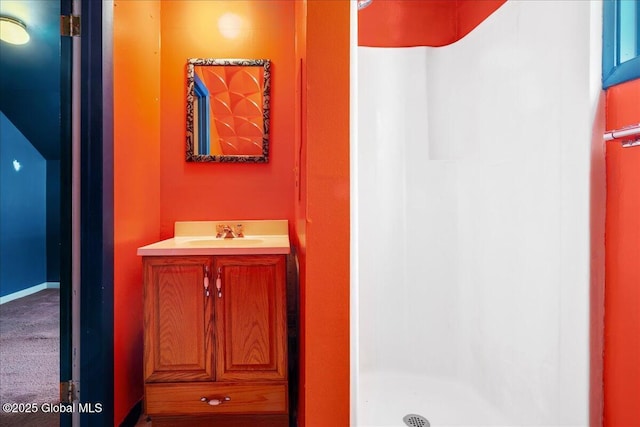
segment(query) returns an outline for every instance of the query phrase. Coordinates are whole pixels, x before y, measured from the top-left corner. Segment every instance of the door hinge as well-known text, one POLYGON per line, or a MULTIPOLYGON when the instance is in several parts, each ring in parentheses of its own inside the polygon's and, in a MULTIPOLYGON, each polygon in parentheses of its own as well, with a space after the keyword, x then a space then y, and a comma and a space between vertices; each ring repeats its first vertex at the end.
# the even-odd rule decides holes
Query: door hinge
POLYGON ((60 30, 61 36, 73 37, 80 36, 80 16, 76 15, 61 15, 60 20, 60 30))
POLYGON ((74 402, 78 400, 77 389, 78 391, 78 381, 69 380, 60 383, 60 402, 69 404, 74 402))

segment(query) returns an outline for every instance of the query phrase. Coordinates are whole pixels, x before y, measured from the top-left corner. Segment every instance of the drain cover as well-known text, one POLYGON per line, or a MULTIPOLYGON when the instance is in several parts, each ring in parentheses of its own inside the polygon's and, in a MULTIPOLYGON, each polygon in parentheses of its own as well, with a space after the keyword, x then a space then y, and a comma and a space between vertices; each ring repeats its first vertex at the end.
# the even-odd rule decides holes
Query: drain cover
POLYGON ((430 427, 430 424, 428 420, 424 417, 420 415, 413 414, 409 414, 403 417, 403 421, 407 426, 412 427, 430 427))

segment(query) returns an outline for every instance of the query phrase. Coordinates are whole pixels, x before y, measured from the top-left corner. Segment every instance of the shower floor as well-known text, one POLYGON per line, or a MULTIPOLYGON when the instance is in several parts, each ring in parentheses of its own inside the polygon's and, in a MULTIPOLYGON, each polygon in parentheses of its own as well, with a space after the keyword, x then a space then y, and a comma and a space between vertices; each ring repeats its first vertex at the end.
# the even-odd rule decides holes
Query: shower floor
POLYGON ((472 388, 455 381, 423 376, 402 374, 392 373, 361 373, 360 377, 357 413, 357 426, 362 427, 405 427, 403 417, 408 414, 417 414, 426 418, 432 427, 447 426, 468 427, 487 426, 496 427, 509 425, 502 414, 492 405, 475 392, 472 388))

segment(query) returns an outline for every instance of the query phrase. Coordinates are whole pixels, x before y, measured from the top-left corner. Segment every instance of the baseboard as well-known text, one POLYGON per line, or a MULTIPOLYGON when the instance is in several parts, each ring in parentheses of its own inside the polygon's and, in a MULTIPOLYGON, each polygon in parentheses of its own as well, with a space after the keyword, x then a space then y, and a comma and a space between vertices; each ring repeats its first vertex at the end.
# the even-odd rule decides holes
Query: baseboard
POLYGON ((45 289, 60 289, 60 282, 45 282, 40 284, 0 297, 0 305, 1 305, 14 300, 25 297, 45 289))

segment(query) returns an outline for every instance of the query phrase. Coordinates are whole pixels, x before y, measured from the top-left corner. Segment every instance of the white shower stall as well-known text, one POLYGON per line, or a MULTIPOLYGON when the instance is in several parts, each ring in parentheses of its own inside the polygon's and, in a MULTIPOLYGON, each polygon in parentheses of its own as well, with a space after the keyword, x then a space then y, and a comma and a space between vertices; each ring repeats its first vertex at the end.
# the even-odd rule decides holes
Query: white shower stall
POLYGON ((405 414, 420 414, 434 426, 587 426, 589 417, 590 164, 593 126, 599 115, 602 4, 598 1, 508 1, 464 39, 446 47, 382 48, 357 47, 357 139, 353 144, 353 239, 352 338, 353 419, 355 426, 402 426, 405 414))

